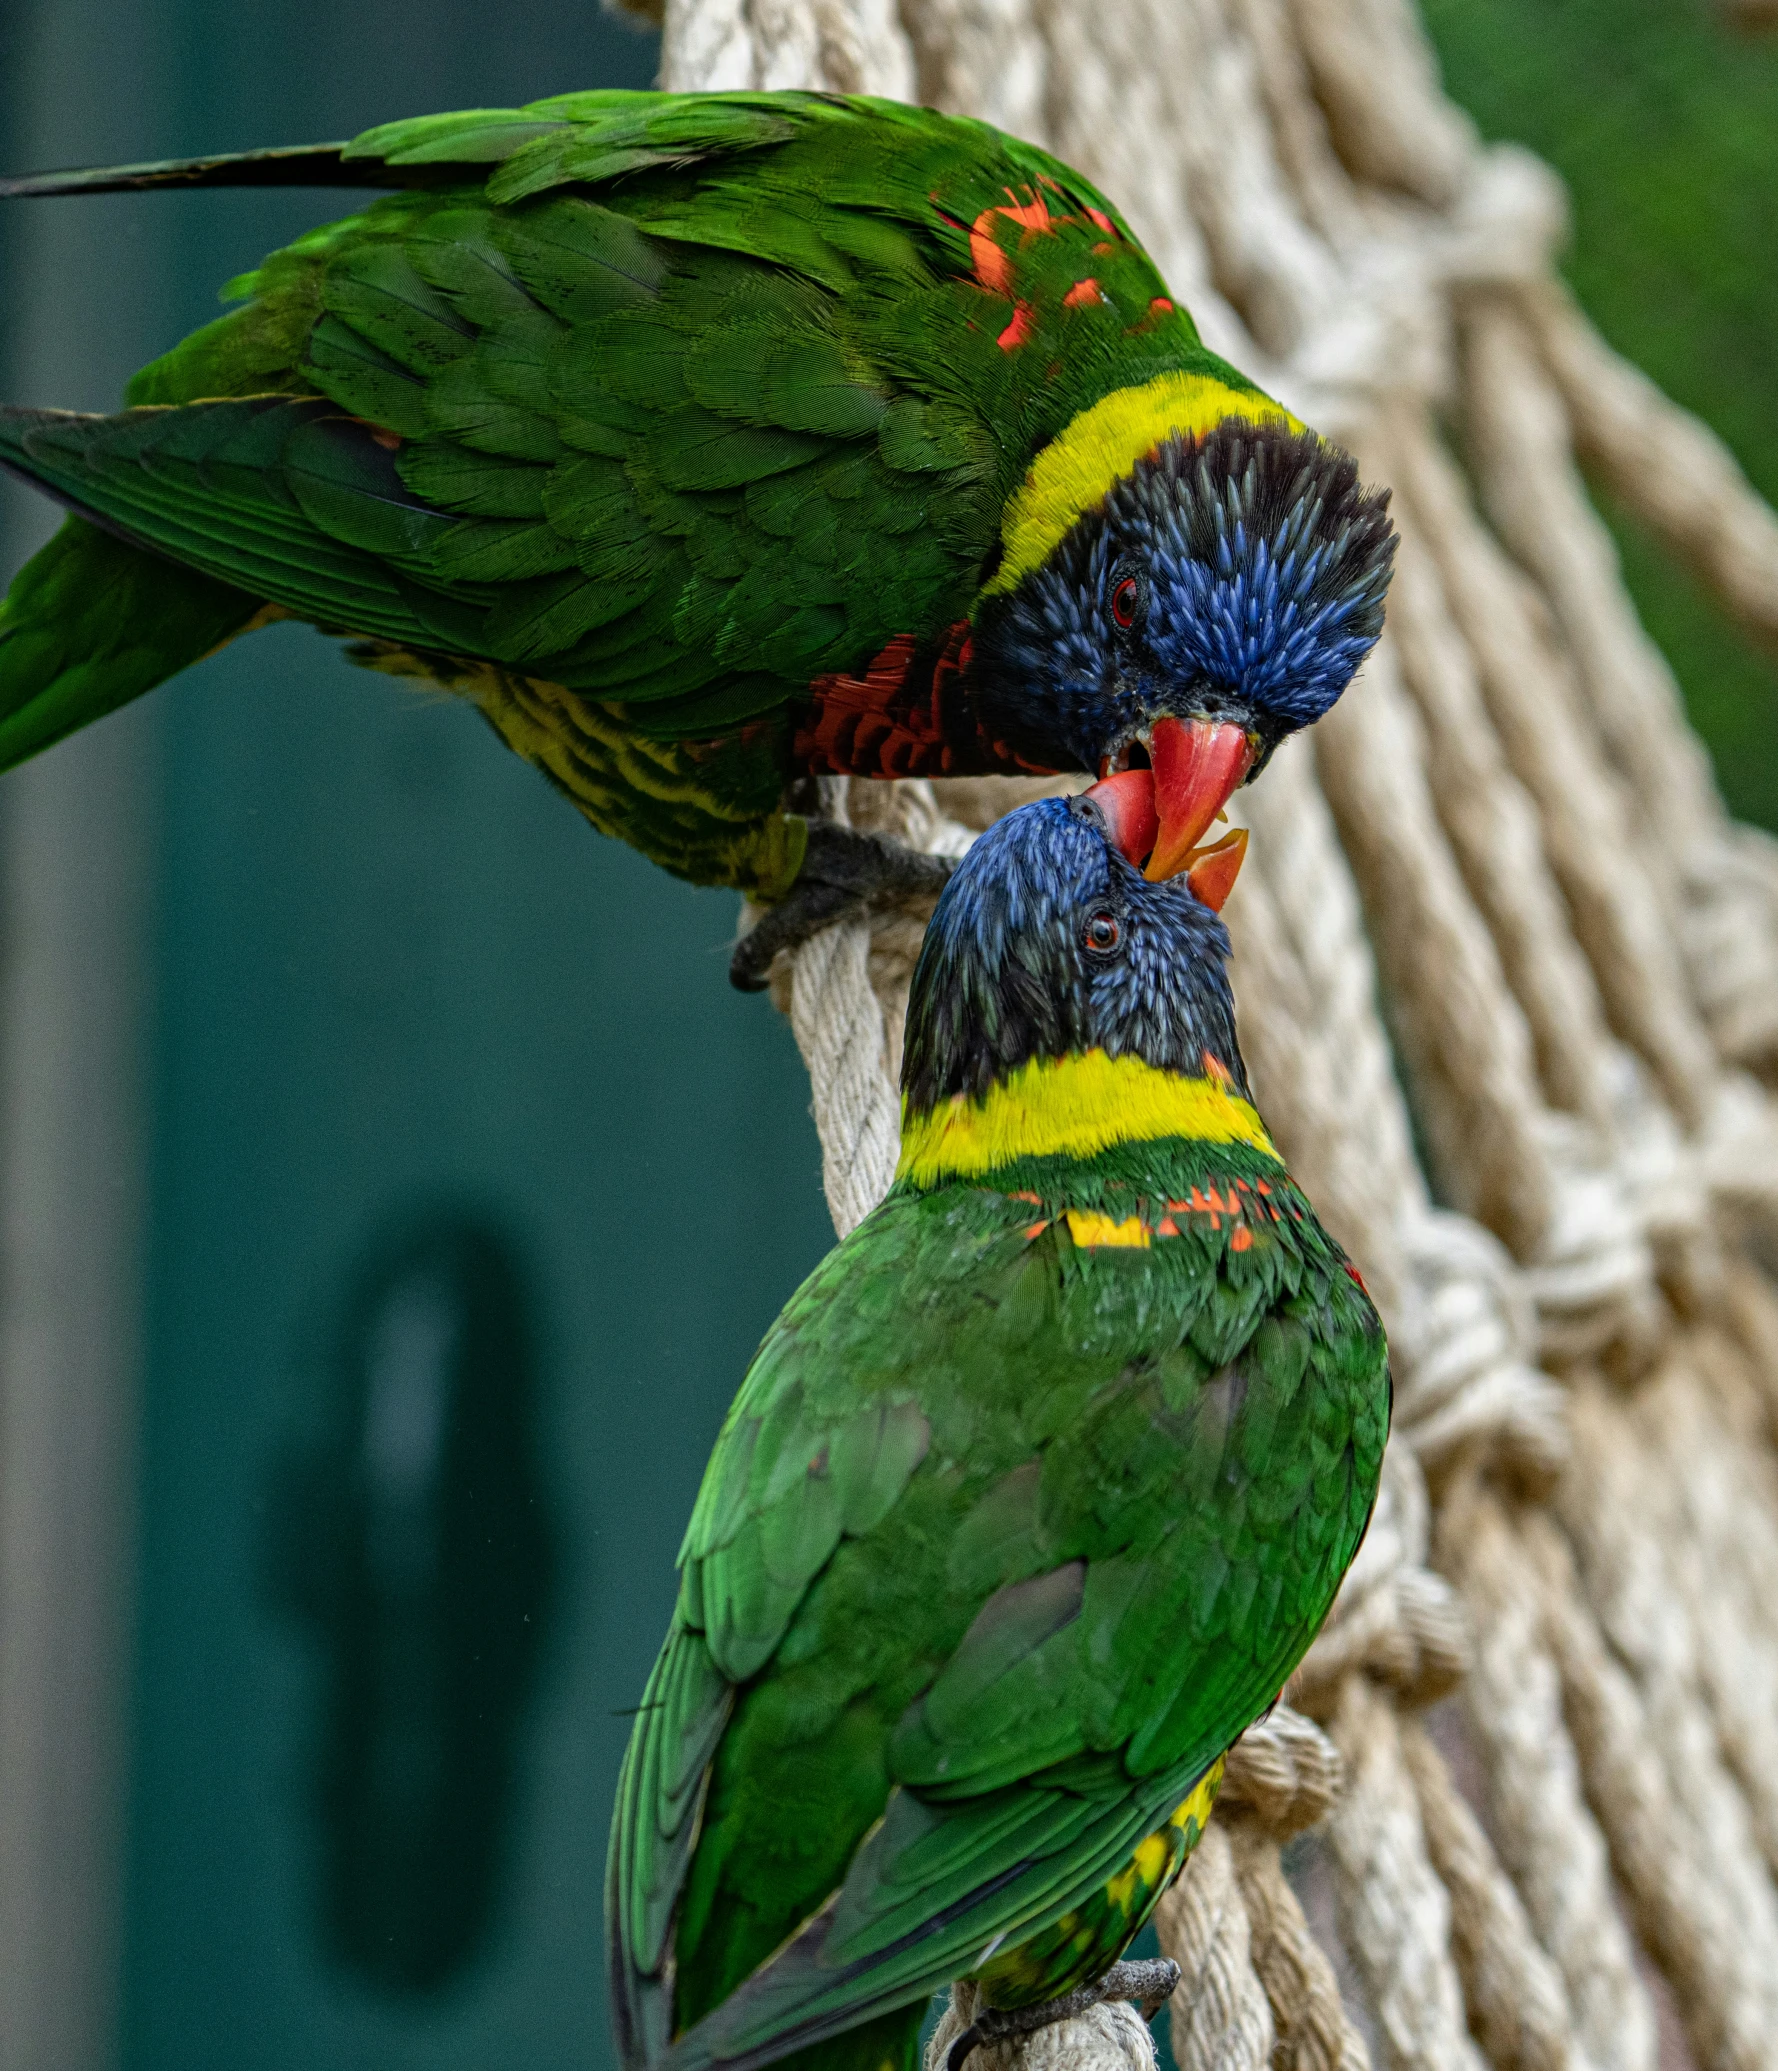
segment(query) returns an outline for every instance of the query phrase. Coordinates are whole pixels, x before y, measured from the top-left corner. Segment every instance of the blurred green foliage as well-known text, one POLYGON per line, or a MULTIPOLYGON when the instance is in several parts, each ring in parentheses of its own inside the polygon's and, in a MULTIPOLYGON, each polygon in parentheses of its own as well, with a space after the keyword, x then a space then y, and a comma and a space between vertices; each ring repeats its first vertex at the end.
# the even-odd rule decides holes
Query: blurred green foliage
MULTIPOLYGON (((1424 12, 1444 66, 1447 87, 1491 138, 1517 138, 1539 152, 1566 178, 1573 200, 1575 232, 1564 270, 1606 338, 1724 437, 1761 493, 1778 503, 1778 36, 1740 32, 1705 0, 1424 0, 1424 12)), ((1606 505, 1642 618, 1675 665, 1693 720, 1710 744, 1728 803, 1740 815, 1778 830, 1778 656, 1744 637, 1701 587, 1640 526, 1606 505)))

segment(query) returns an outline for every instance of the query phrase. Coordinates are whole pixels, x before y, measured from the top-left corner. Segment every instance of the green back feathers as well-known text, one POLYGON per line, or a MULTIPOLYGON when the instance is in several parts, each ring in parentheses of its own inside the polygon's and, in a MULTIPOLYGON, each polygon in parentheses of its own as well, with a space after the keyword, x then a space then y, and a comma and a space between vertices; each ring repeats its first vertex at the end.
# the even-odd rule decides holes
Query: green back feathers
POLYGON ((191 420, 185 425, 15 429, 6 457, 133 540, 320 622, 541 675, 635 709, 657 736, 691 738, 774 709, 824 671, 859 667, 896 634, 925 635, 966 615, 995 552, 1002 509, 1035 449, 1106 388, 1207 357, 1104 197, 1049 156, 973 122, 882 103, 809 96, 584 94, 515 109, 424 118, 371 131, 333 159, 336 174, 417 183, 300 239, 233 285, 247 302, 141 372, 129 400, 191 420), (245 398, 314 396, 330 407, 242 413, 245 398))

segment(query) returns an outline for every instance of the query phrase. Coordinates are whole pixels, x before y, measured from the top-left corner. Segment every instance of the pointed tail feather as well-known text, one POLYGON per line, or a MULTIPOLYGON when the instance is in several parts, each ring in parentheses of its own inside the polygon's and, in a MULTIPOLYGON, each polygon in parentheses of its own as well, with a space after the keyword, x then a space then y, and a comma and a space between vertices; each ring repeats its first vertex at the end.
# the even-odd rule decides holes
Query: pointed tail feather
POLYGON ((7 769, 136 698, 245 629, 261 608, 258 600, 127 543, 78 518, 72 518, 19 573, 0 606, 0 770, 7 769))
POLYGON ((417 179, 373 161, 342 162, 343 144, 288 147, 170 161, 63 170, 0 178, 0 200, 206 187, 289 187, 310 186, 383 187, 419 184, 417 179))

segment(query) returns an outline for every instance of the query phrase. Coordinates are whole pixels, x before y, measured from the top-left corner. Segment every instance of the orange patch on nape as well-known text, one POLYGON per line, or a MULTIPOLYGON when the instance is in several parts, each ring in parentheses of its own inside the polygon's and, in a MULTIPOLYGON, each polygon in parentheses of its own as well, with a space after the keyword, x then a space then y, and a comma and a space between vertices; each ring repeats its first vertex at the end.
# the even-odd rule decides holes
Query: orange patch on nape
POLYGON ((995 218, 1003 218, 1016 224, 1024 234, 1052 234, 1057 225, 1042 194, 1033 189, 1026 189, 1031 199, 1021 202, 1016 191, 1008 186, 1006 204, 992 206, 980 212, 969 233, 972 266, 979 283, 997 294, 1009 292, 1014 281, 1011 261, 994 236, 995 218))
POLYGON ((995 293, 1009 293, 1013 282, 1012 261, 982 226, 996 212, 986 211, 970 235, 971 258, 977 280, 985 288, 995 293))
MULTIPOLYGON (((1248 1181, 1231 1177, 1219 1183, 1210 1180, 1192 1187, 1189 1198, 1164 1202, 1167 1214, 1157 1226, 1157 1235, 1181 1235, 1181 1223, 1191 1217, 1201 1218, 1213 1232, 1221 1233, 1226 1219, 1230 1249, 1241 1253, 1251 1248, 1255 1240, 1251 1227, 1242 1218, 1251 1207, 1263 1216, 1268 1212, 1265 1202, 1242 1200, 1242 1193, 1252 1193, 1248 1181)), ((1271 1210, 1272 1220, 1278 1220, 1276 1208, 1271 1210)))
POLYGON ((1008 196, 1008 205, 983 214, 994 213, 1006 216, 1026 230, 1047 233, 1053 229, 1053 222, 1046 200, 1034 189, 1025 190, 1031 195, 1030 201, 1020 204, 1015 189, 1008 187, 1003 190, 1008 196))
POLYGON ((1075 283, 1063 298, 1063 306, 1069 308, 1085 307, 1100 302, 1104 297, 1096 279, 1090 276, 1075 283))
POLYGON ((1034 328, 1031 308, 1027 303, 1020 301, 1015 304, 1013 317, 997 338, 997 344, 1002 351, 1012 351, 1023 345, 1030 337, 1034 328))

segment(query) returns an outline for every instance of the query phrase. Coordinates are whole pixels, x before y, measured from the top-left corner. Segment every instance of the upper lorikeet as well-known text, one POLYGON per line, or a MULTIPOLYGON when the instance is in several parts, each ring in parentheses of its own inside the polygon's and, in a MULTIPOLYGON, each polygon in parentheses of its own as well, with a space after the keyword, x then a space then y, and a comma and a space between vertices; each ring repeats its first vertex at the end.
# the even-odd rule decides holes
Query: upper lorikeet
POLYGON ((809 2071, 905 2071, 933 1990, 972 1974, 991 2008, 1030 2008, 1100 1977, 1140 1929, 1209 1815, 1228 1746, 1276 1696, 1326 1615, 1372 1511, 1390 1414, 1383 1331, 1362 1284, 1286 1172, 1249 1097, 1224 968, 1226 930, 1181 878, 1153 883, 1138 867, 1154 824, 1128 841, 1121 778, 1108 813, 1094 793, 1024 807, 979 838, 941 896, 916 969, 907 1023, 901 1163, 892 1191, 795 1293, 763 1344, 719 1435, 681 1551, 678 1607, 641 1705, 619 1785, 607 1875, 614 2015, 625 2065, 684 2071, 795 2059, 809 2071))
POLYGON ((1378 634, 1394 539, 1380 497, 1361 491, 1353 464, 1209 351, 1108 199, 1055 158, 977 122, 885 102, 798 93, 596 93, 391 123, 348 144, 10 181, 11 195, 230 184, 312 184, 396 189, 275 254, 225 291, 246 301, 138 373, 119 416, 0 411, 0 458, 79 514, 20 574, 0 611, 0 769, 31 754, 269 618, 292 616, 357 636, 357 659, 461 691, 594 822, 684 876, 778 904, 737 957, 736 982, 759 983, 770 954, 872 890, 921 878, 922 865, 797 810, 801 778, 1155 767, 1166 868, 1193 849, 1237 783, 1336 699, 1378 634))

